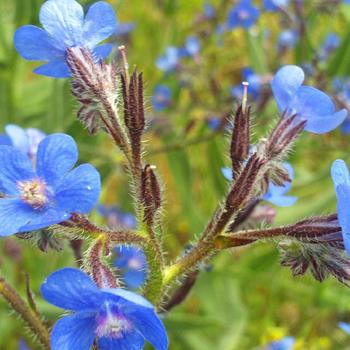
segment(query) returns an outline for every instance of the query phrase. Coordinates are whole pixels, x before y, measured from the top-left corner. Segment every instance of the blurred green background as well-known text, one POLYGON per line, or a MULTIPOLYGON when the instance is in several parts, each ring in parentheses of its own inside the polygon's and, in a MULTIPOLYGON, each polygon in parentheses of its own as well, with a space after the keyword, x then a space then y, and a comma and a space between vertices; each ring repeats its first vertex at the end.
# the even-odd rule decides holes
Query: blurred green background
MULTIPOLYGON (((330 1, 305 1, 306 34, 294 48, 280 55, 276 49, 276 38, 285 24, 277 13, 263 13, 256 27, 248 32, 238 29, 219 37, 215 32, 216 26, 223 20, 234 1, 213 1, 219 17, 210 21, 201 20, 204 0, 112 0, 120 22, 133 22, 137 25, 128 37, 116 38, 117 43, 127 45, 129 64, 143 71, 146 83, 147 111, 151 126, 145 136, 148 162, 157 165, 164 185, 166 240, 169 259, 180 253, 185 245, 199 234, 226 190, 226 182, 221 173, 221 167, 228 164, 228 138, 225 132, 212 132, 207 125, 208 117, 228 114, 235 107, 228 88, 240 82, 240 71, 245 66, 253 67, 260 75, 271 76, 281 64, 313 63, 315 52, 328 32, 335 31, 342 39, 342 44, 327 61, 315 64, 313 77, 309 81, 331 92, 332 79, 336 76, 350 76, 350 10, 343 5, 337 7, 330 1), (189 35, 199 35, 202 47, 199 60, 184 60, 182 71, 168 76, 156 68, 155 61, 169 45, 181 46, 189 35), (164 112, 154 113, 150 100, 154 86, 164 82, 173 89, 171 105, 164 112)), ((308 276, 293 279, 288 270, 279 266, 278 253, 274 244, 265 243, 224 253, 215 259, 212 271, 202 273, 189 298, 165 317, 172 350, 238 350, 257 349, 271 340, 290 335, 297 337, 296 349, 350 349, 350 337, 337 328, 338 321, 350 321, 350 290, 331 279, 320 284, 308 276)), ((15 28, 25 24, 37 24, 41 0, 0 0, 0 127, 12 122, 23 127, 37 127, 48 133, 63 131, 76 137, 81 154, 80 160, 92 162, 103 175, 104 192, 100 202, 120 206, 125 212, 132 209, 122 157, 103 133, 92 139, 76 119, 77 104, 70 95, 69 80, 57 80, 35 75, 30 71, 39 64, 25 61, 14 50, 12 39, 15 28)), ((296 172, 291 194, 300 198, 292 208, 277 208, 276 224, 290 223, 310 215, 332 213, 335 209, 335 197, 329 174, 330 165, 335 158, 349 159, 349 137, 338 130, 321 136, 304 133, 289 158, 296 172)), ((38 288, 47 275, 60 267, 74 265, 73 255, 67 245, 65 251, 43 253, 29 243, 11 238, 0 240, 0 271, 24 296, 25 290, 25 273, 29 274, 39 307, 50 321, 54 321, 61 312, 41 300, 38 288)), ((0 349, 17 349, 19 339, 25 339, 32 350, 37 348, 21 322, 0 298, 0 349)), ((277 108, 270 98, 263 107, 253 106, 256 139, 265 134, 277 118, 277 108)), ((94 212, 93 217, 102 224, 102 219, 94 212)), ((290 16, 294 17, 292 5, 290 16)))

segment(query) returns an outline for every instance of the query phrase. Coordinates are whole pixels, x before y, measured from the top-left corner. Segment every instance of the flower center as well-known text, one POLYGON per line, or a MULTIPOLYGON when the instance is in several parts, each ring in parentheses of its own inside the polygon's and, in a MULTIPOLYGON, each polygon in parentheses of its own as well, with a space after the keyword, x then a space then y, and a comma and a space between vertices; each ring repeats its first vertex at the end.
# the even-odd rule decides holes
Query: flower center
POLYGON ((249 18, 250 16, 249 12, 245 10, 241 10, 238 12, 238 16, 240 20, 245 20, 249 18))
POLYGON ((116 310, 112 310, 108 304, 105 310, 99 313, 97 317, 97 324, 96 333, 97 337, 121 338, 123 337, 123 333, 131 331, 131 325, 130 321, 125 318, 126 317, 116 310))
POLYGON ((33 207, 35 209, 39 209, 43 207, 48 201, 47 192, 45 183, 38 179, 31 180, 33 181, 20 182, 19 181, 17 185, 20 191, 21 199, 26 203, 33 207))
POLYGON ((143 266, 141 261, 139 259, 135 258, 131 258, 128 262, 128 266, 130 269, 137 270, 142 270, 143 266))

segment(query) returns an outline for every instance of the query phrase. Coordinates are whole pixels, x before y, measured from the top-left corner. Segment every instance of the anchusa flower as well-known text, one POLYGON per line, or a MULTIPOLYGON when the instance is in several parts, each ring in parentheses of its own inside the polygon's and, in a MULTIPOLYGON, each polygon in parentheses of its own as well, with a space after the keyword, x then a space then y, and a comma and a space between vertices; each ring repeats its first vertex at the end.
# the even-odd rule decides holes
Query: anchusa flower
POLYGON ((85 17, 83 8, 79 3, 74 0, 48 0, 42 6, 40 12, 40 21, 44 29, 31 25, 26 25, 19 28, 15 33, 14 38, 14 42, 16 49, 25 59, 33 61, 46 61, 47 63, 35 69, 34 73, 53 77, 62 78, 69 77, 71 74, 66 61, 67 48, 78 47, 92 51, 96 60, 103 59, 109 55, 112 49, 112 44, 107 44, 97 45, 102 41, 106 39, 115 33, 117 29, 116 18, 112 7, 107 2, 101 1, 91 5, 85 17))
POLYGON ((208 19, 210 19, 215 18, 216 14, 216 11, 213 5, 207 2, 206 2, 203 7, 204 16, 208 19))
POLYGON ((349 335, 350 335, 350 324, 348 323, 343 322, 339 322, 338 324, 339 328, 340 328, 349 335))
MULTIPOLYGON (((297 198, 293 196, 288 196, 286 195, 289 191, 291 187, 291 181, 286 181, 281 185, 277 185, 270 181, 268 187, 266 194, 261 198, 277 206, 284 207, 290 206, 294 204, 297 200, 297 198)), ((290 180, 293 180, 294 176, 294 171, 292 166, 288 163, 284 163, 283 166, 288 172, 290 180)))
POLYGON ((331 174, 334 185, 337 198, 337 206, 338 220, 342 230, 342 234, 345 247, 346 251, 350 255, 350 195, 350 176, 348 168, 346 164, 343 160, 337 159, 332 165, 331 170, 331 174))
POLYGON ((164 85, 157 85, 154 90, 152 98, 152 104, 154 111, 159 112, 163 111, 164 109, 168 107, 171 102, 172 91, 171 90, 168 86, 164 85))
POLYGON ((260 15, 260 12, 258 8, 254 6, 251 0, 240 0, 229 12, 227 20, 226 25, 228 29, 234 29, 238 27, 241 27, 247 30, 256 23, 260 15))
POLYGON ((97 209, 100 215, 101 215, 106 218, 107 223, 108 227, 112 229, 116 229, 121 227, 129 229, 135 229, 137 225, 137 222, 135 216, 131 213, 123 211, 123 210, 116 206, 109 206, 99 205, 97 209))
POLYGON ((189 36, 186 40, 183 50, 183 55, 186 56, 190 56, 192 57, 198 55, 198 54, 200 51, 201 46, 200 42, 198 38, 194 36, 189 36))
POLYGON ((305 76, 303 71, 300 67, 292 65, 288 65, 283 67, 277 72, 272 81, 272 90, 279 110, 288 116, 295 114, 302 120, 306 120, 305 130, 318 134, 322 134, 330 131, 336 128, 344 121, 348 114, 346 108, 336 112, 336 108, 331 98, 321 91, 313 87, 303 85, 305 76))
POLYGON ((31 159, 20 151, 13 147, 4 145, 0 147, 0 191, 3 196, 0 200, 0 236, 8 236, 16 233, 36 230, 68 220, 74 212, 84 214, 89 212, 95 205, 100 194, 100 176, 96 169, 88 164, 83 164, 72 170, 78 158, 77 146, 70 136, 63 134, 53 134, 43 139, 39 144, 34 169, 31 159))
POLYGON ((324 41, 320 49, 318 54, 318 58, 322 61, 323 61, 327 60, 330 54, 339 47, 340 43, 340 39, 338 35, 334 33, 328 33, 324 40, 324 41))
POLYGON ((36 155, 38 148, 39 143, 44 139, 46 135, 40 129, 32 128, 24 129, 18 126, 13 124, 8 124, 10 125, 5 126, 5 134, 0 136, 0 145, 10 145, 14 147, 30 157, 30 158, 34 159, 36 155))
POLYGON ((289 29, 285 29, 287 30, 283 30, 279 35, 277 41, 277 47, 278 51, 283 51, 283 50, 295 47, 296 44, 298 39, 298 34, 295 30, 289 29))
POLYGON ((174 46, 170 46, 166 48, 166 50, 165 54, 161 56, 157 59, 156 64, 158 68, 159 69, 165 72, 170 72, 174 71, 177 67, 179 65, 181 56, 178 48, 174 46))
POLYGON ((134 24, 136 23, 118 23, 116 29, 115 33, 114 34, 116 37, 125 36, 127 35, 134 30, 136 25, 134 24))
POLYGON ((212 116, 207 119, 207 124, 209 128, 210 129, 214 131, 218 130, 221 125, 222 125, 222 121, 219 117, 215 116, 212 116))
POLYGON ((128 289, 136 289, 143 285, 146 279, 148 267, 145 254, 141 248, 134 246, 119 245, 114 249, 117 256, 114 262, 114 266, 118 269, 119 274, 121 274, 123 282, 128 289))
POLYGON ((269 343, 267 349, 270 350, 292 350, 294 346, 295 342, 295 338, 293 337, 287 336, 289 337, 285 337, 279 340, 273 341, 269 343))
POLYGON ((90 349, 96 339, 100 350, 115 350, 128 349, 139 350, 143 349, 145 340, 149 342, 158 350, 168 350, 168 341, 166 331, 161 321, 155 312, 153 305, 141 296, 126 290, 117 288, 109 289, 99 289, 89 276, 80 270, 73 268, 64 268, 51 274, 41 286, 41 294, 48 302, 56 306, 73 312, 73 314, 62 317, 55 325, 51 333, 51 350, 61 350, 65 349, 84 350, 90 349))

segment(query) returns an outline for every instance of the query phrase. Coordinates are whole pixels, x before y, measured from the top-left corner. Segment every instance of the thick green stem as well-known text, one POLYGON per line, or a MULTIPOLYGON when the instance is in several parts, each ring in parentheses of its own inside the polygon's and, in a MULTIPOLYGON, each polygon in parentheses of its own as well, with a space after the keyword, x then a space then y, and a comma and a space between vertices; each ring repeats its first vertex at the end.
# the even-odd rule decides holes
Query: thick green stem
POLYGON ((44 349, 50 349, 50 336, 49 331, 45 325, 42 319, 32 310, 28 306, 12 287, 7 283, 3 277, 0 277, 0 293, 11 306, 21 317, 26 323, 31 331, 37 338, 40 343, 44 349))

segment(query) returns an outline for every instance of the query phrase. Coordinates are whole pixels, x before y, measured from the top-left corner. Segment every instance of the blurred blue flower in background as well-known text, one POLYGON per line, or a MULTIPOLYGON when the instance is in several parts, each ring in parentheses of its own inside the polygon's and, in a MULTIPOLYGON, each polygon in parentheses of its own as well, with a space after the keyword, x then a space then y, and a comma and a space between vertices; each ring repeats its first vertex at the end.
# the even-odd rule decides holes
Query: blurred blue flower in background
POLYGON ((328 59, 329 55, 340 46, 341 41, 338 35, 334 33, 328 33, 324 40, 324 41, 320 49, 318 54, 318 58, 323 61, 328 59))
POLYGON ((285 30, 283 30, 279 35, 277 41, 277 49, 280 51, 290 48, 296 47, 294 46, 296 45, 298 38, 298 34, 295 30, 287 29, 285 30))
MULTIPOLYGON (((333 87, 342 103, 346 104, 346 106, 349 111, 350 105, 350 79, 348 78, 335 78, 333 81, 333 87)), ((349 113, 347 117, 344 121, 341 126, 341 132, 346 135, 350 133, 350 117, 349 113)))
POLYGON ((300 119, 308 121, 304 129, 310 132, 321 134, 331 131, 340 125, 345 119, 348 113, 345 108, 337 112, 334 104, 330 97, 321 91, 313 87, 302 85, 304 81, 305 76, 303 71, 300 67, 292 65, 288 65, 280 68, 274 77, 271 84, 273 93, 278 107, 281 113, 287 111, 287 115, 297 114, 300 119))
POLYGON ((293 337, 284 337, 283 339, 276 341, 274 341, 268 344, 268 350, 292 350, 294 346, 295 342, 295 338, 293 337))
POLYGON ((340 226, 342 230, 342 234, 345 248, 349 256, 350 254, 350 190, 350 176, 348 168, 345 162, 340 159, 338 159, 333 162, 331 169, 331 174, 336 194, 337 200, 337 207, 338 221, 340 226))
MULTIPOLYGON (((349 335, 350 335, 350 324, 348 323, 343 322, 339 322, 338 325, 341 329, 349 335)), ((350 1, 349 2, 350 4, 350 1)))
POLYGON ((115 33, 117 28, 116 16, 112 7, 106 2, 100 1, 90 6, 90 7, 84 19, 84 11, 82 6, 74 0, 48 0, 41 6, 40 15, 40 21, 45 30, 32 25, 26 25, 21 27, 15 32, 14 39, 14 44, 16 49, 25 59, 33 61, 46 61, 49 62, 35 69, 33 73, 59 78, 69 77, 71 74, 68 66, 66 63, 66 52, 68 48, 76 46, 92 50, 96 59, 104 59, 109 55, 112 49, 112 44, 97 45, 102 41, 106 39, 115 33))
POLYGON ((213 5, 207 2, 206 2, 203 7, 203 12, 205 16, 207 19, 211 19, 215 17, 216 15, 216 11, 213 5))
POLYGON ((51 274, 41 286, 41 294, 48 302, 58 307, 75 312, 63 317, 57 321, 51 332, 51 350, 86 350, 91 348, 96 337, 99 349, 104 350, 117 350, 126 349, 139 350, 143 349, 145 340, 149 341, 157 350, 168 350, 168 340, 165 328, 155 312, 153 305, 141 296, 126 290, 117 288, 111 289, 99 289, 90 277, 80 270, 72 268, 64 268, 51 274))
POLYGON ((259 9, 253 5, 251 0, 240 0, 229 12, 226 24, 228 29, 234 29, 238 27, 241 27, 245 29, 248 29, 256 23, 259 17, 260 13, 259 9))
POLYGON ((277 11, 281 9, 286 9, 286 8, 289 4, 290 0, 263 0, 263 4, 264 8, 266 11, 270 11, 272 12, 277 11))
POLYGON ((47 137, 40 142, 36 159, 36 166, 32 165, 32 160, 20 151, 13 147, 4 145, 0 147, 0 191, 4 197, 0 199, 0 236, 7 236, 21 232, 26 232, 44 228, 68 220, 74 212, 84 214, 92 210, 98 199, 101 189, 100 176, 96 169, 88 164, 83 164, 72 170, 78 158, 78 151, 75 142, 70 136, 63 134, 54 134, 47 137))
POLYGON ((212 116, 207 119, 207 124, 209 128, 210 129, 214 131, 218 129, 221 125, 222 122, 220 118, 216 116, 212 116))
POLYGON ((165 72, 170 72, 174 71, 177 67, 180 61, 181 56, 178 48, 174 46, 170 46, 166 48, 166 50, 165 54, 159 57, 156 62, 157 67, 161 70, 165 72))
POLYGON ((121 227, 132 229, 136 229, 137 223, 136 219, 134 215, 130 213, 122 211, 121 209, 115 206, 108 206, 100 205, 96 208, 99 213, 99 214, 105 217, 107 222, 108 227, 112 228, 112 229, 116 228, 121 227))
POLYGON ((184 47, 184 51, 183 56, 196 56, 200 51, 201 46, 200 42, 198 38, 194 36, 189 36, 186 40, 184 47))
POLYGON ((39 143, 46 137, 46 134, 41 131, 41 130, 33 128, 24 129, 16 125, 12 124, 8 124, 5 128, 5 135, 0 135, 0 144, 13 146, 20 151, 27 155, 31 158, 34 159, 37 153, 39 143))
POLYGON ((134 30, 136 26, 135 23, 129 22, 131 23, 118 23, 114 35, 118 37, 119 36, 123 36, 127 35, 134 30))
MULTIPOLYGON (((287 181, 281 186, 276 185, 270 182, 266 194, 261 198, 277 206, 282 207, 287 207, 293 205, 297 200, 297 198, 293 196, 288 196, 286 195, 289 191, 291 187, 291 182, 287 181)), ((294 176, 294 171, 292 166, 288 163, 283 163, 284 167, 288 172, 290 179, 293 180, 294 176)))
MULTIPOLYGON (((261 76, 255 73, 251 68, 247 67, 244 67, 241 72, 242 76, 242 81, 247 82, 249 83, 248 90, 248 95, 250 95, 255 101, 259 96, 261 91, 262 85, 262 80, 261 76)), ((231 95, 235 98, 239 100, 242 100, 243 94, 243 90, 242 83, 231 88, 231 95)))
POLYGON ((122 275, 123 280, 125 284, 128 289, 136 289, 140 287, 145 282, 147 275, 147 269, 148 267, 146 257, 142 249, 134 246, 120 245, 114 248, 117 256, 114 262, 114 267, 118 268, 118 272, 122 275))
POLYGON ((152 104, 154 111, 159 112, 163 111, 166 108, 170 105, 172 93, 171 89, 168 86, 164 85, 157 85, 154 90, 152 98, 152 104))
POLYGON ((19 341, 19 345, 18 350, 30 350, 30 349, 27 345, 25 341, 22 339, 19 341))

